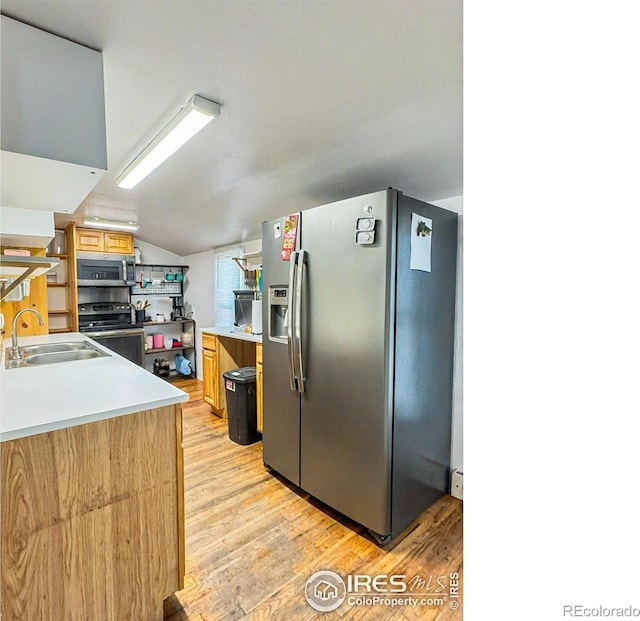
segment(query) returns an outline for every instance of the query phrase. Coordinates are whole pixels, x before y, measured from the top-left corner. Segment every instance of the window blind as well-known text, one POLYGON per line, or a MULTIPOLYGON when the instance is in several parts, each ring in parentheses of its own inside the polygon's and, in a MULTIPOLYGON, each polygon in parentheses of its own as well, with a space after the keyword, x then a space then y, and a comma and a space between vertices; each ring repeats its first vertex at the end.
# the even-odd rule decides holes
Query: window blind
POLYGON ((233 290, 243 289, 243 272, 239 267, 231 258, 241 256, 242 246, 235 246, 237 247, 228 248, 215 254, 215 263, 216 271, 214 305, 214 325, 219 326, 229 326, 234 324, 234 299, 233 290))

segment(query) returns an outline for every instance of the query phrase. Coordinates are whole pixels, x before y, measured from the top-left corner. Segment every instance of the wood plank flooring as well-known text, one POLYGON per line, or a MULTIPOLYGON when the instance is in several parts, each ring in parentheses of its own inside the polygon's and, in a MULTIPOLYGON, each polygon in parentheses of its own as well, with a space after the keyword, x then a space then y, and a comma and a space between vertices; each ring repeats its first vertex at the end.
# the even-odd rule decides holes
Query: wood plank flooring
POLYGON ((459 621, 462 617, 462 502, 450 496, 444 497, 420 516, 401 537, 385 548, 378 547, 361 527, 266 470, 262 462, 262 443, 242 447, 228 440, 226 421, 215 417, 202 399, 202 381, 186 379, 174 383, 190 394, 190 401, 183 405, 185 492, 186 572, 184 589, 165 601, 165 621, 208 621, 261 620, 292 621, 333 620, 350 621, 396 619, 402 620, 459 621), (435 591, 438 576, 446 585, 443 603, 423 606, 349 605, 347 600, 334 612, 318 613, 306 602, 304 591, 307 579, 319 570, 330 570, 342 575, 351 574, 403 574, 409 581, 418 576, 425 581, 420 597, 443 597, 435 591), (460 574, 460 607, 451 606, 449 595, 449 575, 460 574))

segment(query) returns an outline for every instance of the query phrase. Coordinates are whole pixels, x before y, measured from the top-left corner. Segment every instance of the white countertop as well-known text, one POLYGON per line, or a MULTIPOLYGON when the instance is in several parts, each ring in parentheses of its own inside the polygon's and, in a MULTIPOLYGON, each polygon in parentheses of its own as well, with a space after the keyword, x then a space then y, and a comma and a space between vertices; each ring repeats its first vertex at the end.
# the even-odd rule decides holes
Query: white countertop
POLYGON ((211 327, 201 328, 200 332, 213 335, 221 336, 258 343, 262 343, 262 335, 256 335, 244 332, 239 328, 235 326, 224 326, 222 327, 211 327))
MULTIPOLYGON (((0 375, 0 441, 6 441, 106 419, 187 401, 189 395, 164 380, 157 377, 94 341, 94 345, 111 355, 106 357, 47 365, 5 369, 5 348, 11 345, 11 339, 5 339, 3 344, 0 375)), ((80 341, 89 340, 79 332, 18 338, 20 346, 47 343, 80 341)))

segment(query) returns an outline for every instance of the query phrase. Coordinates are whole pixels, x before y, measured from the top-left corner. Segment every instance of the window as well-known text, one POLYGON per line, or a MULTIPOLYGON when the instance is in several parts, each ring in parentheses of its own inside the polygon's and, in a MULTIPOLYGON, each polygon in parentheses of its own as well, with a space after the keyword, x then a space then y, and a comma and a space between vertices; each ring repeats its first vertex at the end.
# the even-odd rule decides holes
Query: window
POLYGON ((214 305, 214 326, 229 326, 234 324, 234 297, 233 290, 243 289, 244 276, 242 271, 232 258, 240 256, 242 251, 242 246, 237 246, 220 251, 215 254, 215 267, 216 271, 214 305))

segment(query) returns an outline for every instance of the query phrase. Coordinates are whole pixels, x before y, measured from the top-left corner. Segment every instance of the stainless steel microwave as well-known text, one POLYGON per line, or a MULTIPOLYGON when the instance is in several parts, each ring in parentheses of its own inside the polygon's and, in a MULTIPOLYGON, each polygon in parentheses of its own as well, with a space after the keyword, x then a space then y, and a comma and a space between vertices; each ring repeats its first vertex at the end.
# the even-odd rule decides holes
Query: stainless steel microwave
POLYGON ((131 286, 135 284, 135 256, 110 254, 77 252, 77 285, 82 286, 131 286))

